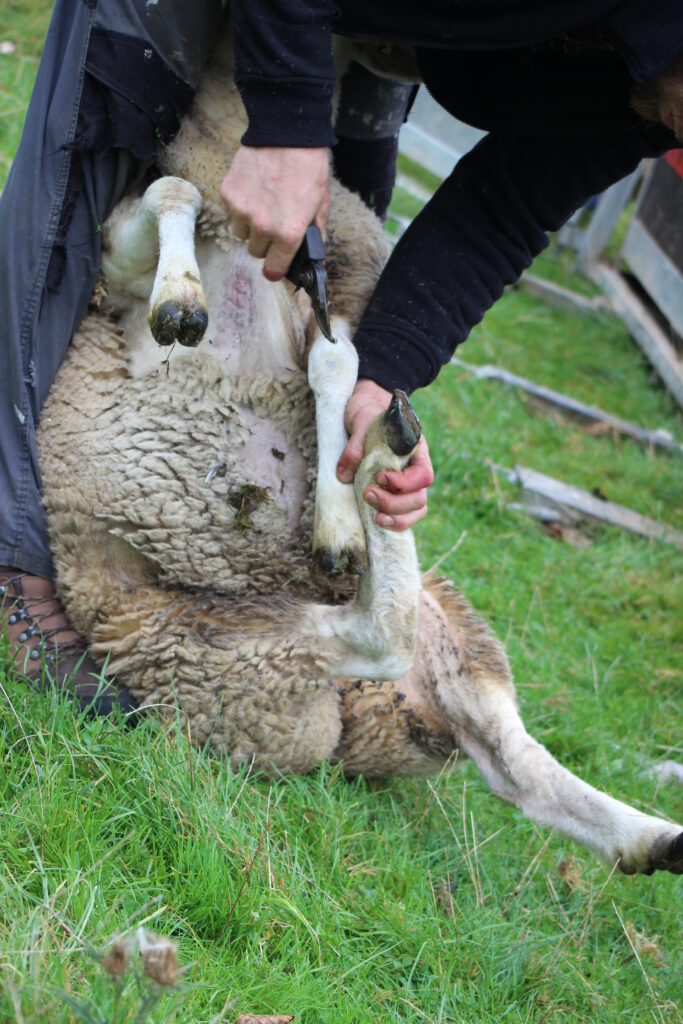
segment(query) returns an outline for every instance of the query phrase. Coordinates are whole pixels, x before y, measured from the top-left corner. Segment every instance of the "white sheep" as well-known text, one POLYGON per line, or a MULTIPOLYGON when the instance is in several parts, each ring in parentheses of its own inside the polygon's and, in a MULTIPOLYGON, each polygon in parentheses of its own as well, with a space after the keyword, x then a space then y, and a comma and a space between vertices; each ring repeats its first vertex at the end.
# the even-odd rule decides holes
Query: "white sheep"
POLYGON ((329 277, 337 345, 319 335, 307 299, 286 282, 268 283, 242 244, 231 239, 223 210, 216 205, 220 179, 244 129, 245 115, 232 81, 228 48, 223 44, 176 139, 159 157, 165 175, 140 198, 124 200, 105 227, 105 298, 87 315, 41 415, 39 446, 60 593, 74 624, 143 705, 184 711, 195 740, 227 752, 236 764, 249 760, 279 771, 308 772, 322 759, 342 760, 348 774, 436 773, 455 750, 472 757, 494 792, 534 820, 578 841, 624 871, 683 870, 682 828, 637 811, 597 791, 565 770, 526 732, 517 710, 510 670, 502 646, 446 581, 420 577, 412 536, 380 529, 359 494, 378 470, 404 466, 420 430, 403 399, 371 428, 354 488, 336 481, 334 467, 345 441, 342 410, 356 378, 357 360, 349 339, 387 256, 381 227, 359 200, 334 183, 330 210, 329 277), (196 344, 209 310, 209 330, 196 348, 175 347, 164 365, 149 329, 196 344), (318 563, 340 569, 368 568, 361 576, 312 573, 313 549, 318 563))

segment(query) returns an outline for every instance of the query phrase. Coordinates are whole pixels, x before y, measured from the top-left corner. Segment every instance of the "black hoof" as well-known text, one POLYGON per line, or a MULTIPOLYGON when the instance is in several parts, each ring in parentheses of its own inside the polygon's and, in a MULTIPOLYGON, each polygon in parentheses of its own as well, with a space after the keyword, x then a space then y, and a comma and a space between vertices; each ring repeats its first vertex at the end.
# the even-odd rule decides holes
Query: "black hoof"
POLYGON ((664 870, 676 874, 683 874, 683 831, 674 838, 670 840, 665 839, 659 840, 654 844, 653 854, 650 860, 650 866, 652 870, 664 870))
POLYGON ((164 346, 169 346, 177 342, 187 347, 196 347, 202 339, 208 325, 208 314, 204 307, 196 303, 184 304, 168 301, 160 305, 150 319, 150 329, 157 343, 164 346))
POLYGON ((336 576, 346 573, 357 575, 361 575, 367 567, 367 553, 357 549, 344 549, 340 552, 335 553, 325 549, 316 549, 313 553, 313 564, 316 571, 322 574, 330 576, 336 576))
POLYGON ((403 391, 395 390, 389 407, 383 418, 383 433, 387 443, 393 452, 400 457, 410 454, 417 444, 421 435, 421 428, 419 420, 412 407, 407 396, 403 391))

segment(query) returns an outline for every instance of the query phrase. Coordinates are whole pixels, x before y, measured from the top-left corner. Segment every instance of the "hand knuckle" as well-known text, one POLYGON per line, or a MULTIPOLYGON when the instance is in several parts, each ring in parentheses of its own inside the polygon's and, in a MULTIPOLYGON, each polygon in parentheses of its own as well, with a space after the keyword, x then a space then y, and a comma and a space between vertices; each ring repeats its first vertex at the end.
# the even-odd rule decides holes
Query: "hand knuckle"
POLYGON ((293 249, 297 247, 305 231, 305 226, 302 230, 297 226, 289 226, 281 232, 280 235, 281 242, 289 249, 293 249))
POLYGON ((262 216, 256 215, 251 218, 251 230, 257 234, 266 236, 270 234, 270 226, 266 218, 262 216))

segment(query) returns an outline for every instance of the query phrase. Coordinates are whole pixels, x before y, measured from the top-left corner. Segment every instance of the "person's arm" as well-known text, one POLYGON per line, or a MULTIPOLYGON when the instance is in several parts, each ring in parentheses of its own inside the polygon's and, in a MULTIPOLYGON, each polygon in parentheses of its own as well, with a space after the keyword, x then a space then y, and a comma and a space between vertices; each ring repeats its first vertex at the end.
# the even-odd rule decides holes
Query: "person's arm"
MULTIPOLYGON (((328 202, 329 148, 336 140, 331 125, 331 98, 335 80, 331 52, 331 19, 334 6, 326 0, 233 0, 232 10, 237 83, 249 117, 249 126, 220 190, 231 219, 231 229, 235 236, 248 242, 250 254, 264 259, 264 276, 275 282, 284 276, 309 224, 316 223, 324 233, 328 202)), ((366 489, 366 499, 376 508, 378 524, 397 530, 405 530, 426 514, 426 489, 434 479, 426 442, 422 439, 408 469, 401 473, 390 473, 373 488, 366 489)), ((347 464, 340 467, 339 478, 350 482, 362 457, 364 437, 370 422, 388 407, 392 395, 370 381, 359 381, 345 416, 351 439, 347 464)))
POLYGON ((308 148, 329 147, 336 141, 332 127, 331 103, 335 80, 331 41, 334 4, 328 0, 233 0, 231 8, 235 62, 235 81, 243 99, 249 120, 249 126, 242 140, 244 145, 308 148))
POLYGON ((676 144, 674 136, 662 127, 643 128, 609 136, 568 139, 532 139, 490 134, 462 160, 399 241, 392 254, 354 338, 360 357, 359 375, 390 391, 397 387, 409 392, 430 383, 473 327, 501 295, 505 286, 514 283, 548 242, 547 232, 556 230, 586 201, 632 171, 642 158, 659 155, 676 144))
POLYGON ((237 238, 248 241, 249 253, 264 260, 264 275, 273 282, 283 278, 309 224, 315 223, 324 234, 329 200, 329 147, 336 141, 332 127, 331 99, 335 81, 331 47, 331 20, 334 8, 327 0, 234 0, 232 11, 235 60, 235 78, 249 118, 248 128, 219 192, 231 216, 231 229, 237 238))
MULTIPOLYGON (((350 439, 340 459, 338 474, 344 481, 352 478, 362 456, 362 441, 371 414, 387 402, 395 387, 410 392, 431 382, 472 328, 548 243, 547 232, 556 230, 591 197, 632 171, 643 157, 657 156, 676 142, 666 129, 652 127, 612 136, 562 140, 488 136, 463 159, 396 245, 354 339, 360 357, 359 380, 346 412, 350 439)), ((381 515, 397 515, 393 526, 399 530, 426 511, 426 489, 434 479, 427 450, 422 451, 404 473, 375 489, 375 505, 381 515)))

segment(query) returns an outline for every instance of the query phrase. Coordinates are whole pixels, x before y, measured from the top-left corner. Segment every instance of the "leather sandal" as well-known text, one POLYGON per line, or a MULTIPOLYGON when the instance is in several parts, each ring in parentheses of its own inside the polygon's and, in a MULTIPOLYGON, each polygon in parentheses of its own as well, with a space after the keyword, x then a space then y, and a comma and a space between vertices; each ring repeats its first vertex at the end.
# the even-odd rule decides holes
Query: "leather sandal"
POLYGON ((68 692, 81 709, 99 715, 109 715, 116 706, 125 714, 137 709, 133 697, 125 687, 113 680, 107 680, 88 652, 84 639, 73 629, 59 600, 51 580, 0 565, 0 636, 6 635, 8 647, 8 661, 16 671, 40 690, 52 686, 68 692))

